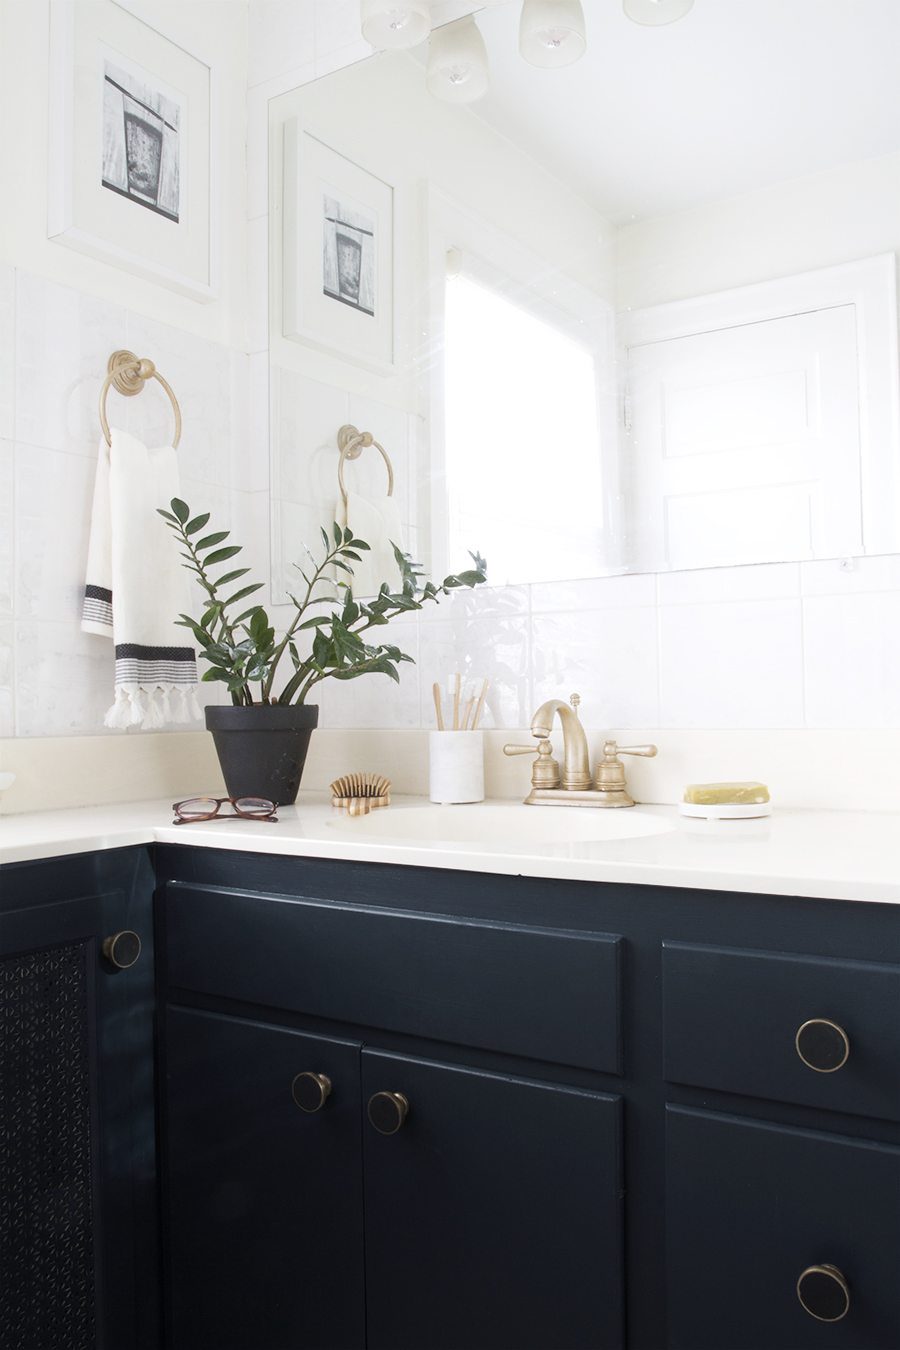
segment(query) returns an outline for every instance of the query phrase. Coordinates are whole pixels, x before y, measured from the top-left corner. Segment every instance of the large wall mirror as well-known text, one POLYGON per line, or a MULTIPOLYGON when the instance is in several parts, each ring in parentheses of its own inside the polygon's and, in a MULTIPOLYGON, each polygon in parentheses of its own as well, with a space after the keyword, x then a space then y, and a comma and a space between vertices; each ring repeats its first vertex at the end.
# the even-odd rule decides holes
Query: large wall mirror
POLYGON ((488 52, 491 86, 478 102, 452 103, 431 96, 426 85, 427 46, 377 55, 281 95, 270 103, 270 351, 274 600, 285 599, 294 562, 334 517, 372 520, 438 576, 465 564, 468 548, 485 554, 494 584, 878 553, 900 549, 900 422, 898 396, 896 252, 900 246, 900 6, 889 0, 700 0, 681 21, 661 28, 632 23, 617 0, 584 0, 588 51, 565 69, 539 69, 519 56, 519 4, 455 5, 450 16, 472 10, 488 52), (342 458, 339 432, 348 425, 374 438, 342 458))

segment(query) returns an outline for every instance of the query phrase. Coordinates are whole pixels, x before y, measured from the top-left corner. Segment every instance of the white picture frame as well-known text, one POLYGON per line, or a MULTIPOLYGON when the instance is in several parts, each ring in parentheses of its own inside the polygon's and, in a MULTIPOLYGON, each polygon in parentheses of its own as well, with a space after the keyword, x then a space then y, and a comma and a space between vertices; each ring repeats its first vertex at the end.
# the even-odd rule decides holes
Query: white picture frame
POLYGON ((48 238, 204 303, 218 298, 217 86, 212 62, 129 0, 101 0, 100 4, 83 5, 74 0, 50 0, 50 89, 48 238))
POLYGON ((283 336, 384 376, 396 375, 394 323, 394 187, 381 175, 361 165, 322 134, 293 117, 284 124, 283 336))

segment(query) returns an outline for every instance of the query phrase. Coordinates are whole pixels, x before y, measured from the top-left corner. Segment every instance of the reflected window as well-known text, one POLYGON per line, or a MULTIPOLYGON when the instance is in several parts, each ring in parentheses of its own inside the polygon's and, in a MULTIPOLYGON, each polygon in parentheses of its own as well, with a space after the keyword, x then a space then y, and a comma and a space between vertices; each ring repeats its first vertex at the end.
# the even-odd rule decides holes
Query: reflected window
POLYGON ((596 574, 601 558, 601 494, 595 354, 521 304, 462 275, 448 277, 446 294, 445 357, 446 478, 449 507, 450 564, 454 570, 468 564, 468 549, 476 547, 487 557, 492 584, 596 574))

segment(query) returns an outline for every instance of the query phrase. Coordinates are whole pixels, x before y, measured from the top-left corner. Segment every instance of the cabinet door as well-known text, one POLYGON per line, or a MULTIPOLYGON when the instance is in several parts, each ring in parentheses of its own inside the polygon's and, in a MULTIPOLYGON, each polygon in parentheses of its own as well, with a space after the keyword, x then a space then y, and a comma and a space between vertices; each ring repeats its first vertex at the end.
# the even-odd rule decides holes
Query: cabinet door
POLYGON ((0 1341, 6 1350, 59 1346, 71 1350, 151 1350, 159 1344, 153 1057, 153 937, 151 916, 152 872, 144 850, 113 851, 4 867, 0 927, 0 1248, 0 1341), (115 949, 118 966, 102 955, 104 940, 126 930, 137 934, 143 947, 122 938, 115 949))
POLYGON ((346 1350, 364 1345, 362 1192, 360 1160, 359 1045, 222 1015, 169 1007, 166 1016, 166 1157, 169 1313, 172 1350, 346 1350), (302 1110, 291 1095, 294 1078, 303 1072, 325 1075, 332 1089, 319 1110, 302 1110))
MULTIPOLYGON (((900 1341, 897 1274, 900 1264, 897 1215, 900 1150, 866 1141, 671 1106, 667 1109, 667 1292, 671 1350, 758 1350, 762 1347, 796 1350, 892 1350, 900 1341), (836 1267, 848 1285, 849 1307, 841 1320, 820 1320, 805 1309, 797 1294, 798 1279, 811 1265, 836 1267)), ((816 1306, 830 1315, 844 1309, 816 1306)))
POLYGON ((487 1073, 367 1049, 363 1051, 363 1108, 377 1092, 401 1093, 409 1103, 408 1114, 395 1134, 382 1134, 364 1119, 368 1348, 374 1350, 582 1350, 621 1345, 621 1284, 620 1098, 487 1073))

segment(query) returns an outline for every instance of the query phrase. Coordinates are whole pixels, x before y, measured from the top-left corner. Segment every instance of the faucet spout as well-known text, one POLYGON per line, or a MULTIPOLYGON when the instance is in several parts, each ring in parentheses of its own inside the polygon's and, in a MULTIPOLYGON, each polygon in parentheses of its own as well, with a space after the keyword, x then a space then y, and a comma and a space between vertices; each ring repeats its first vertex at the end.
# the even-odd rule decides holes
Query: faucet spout
POLYGON ((592 787, 587 740, 584 730, 575 712, 564 700, 552 699, 544 703, 535 713, 531 726, 532 736, 545 741, 550 737, 554 716, 558 711, 563 730, 564 740, 564 768, 561 789, 569 791, 585 791, 592 787))

